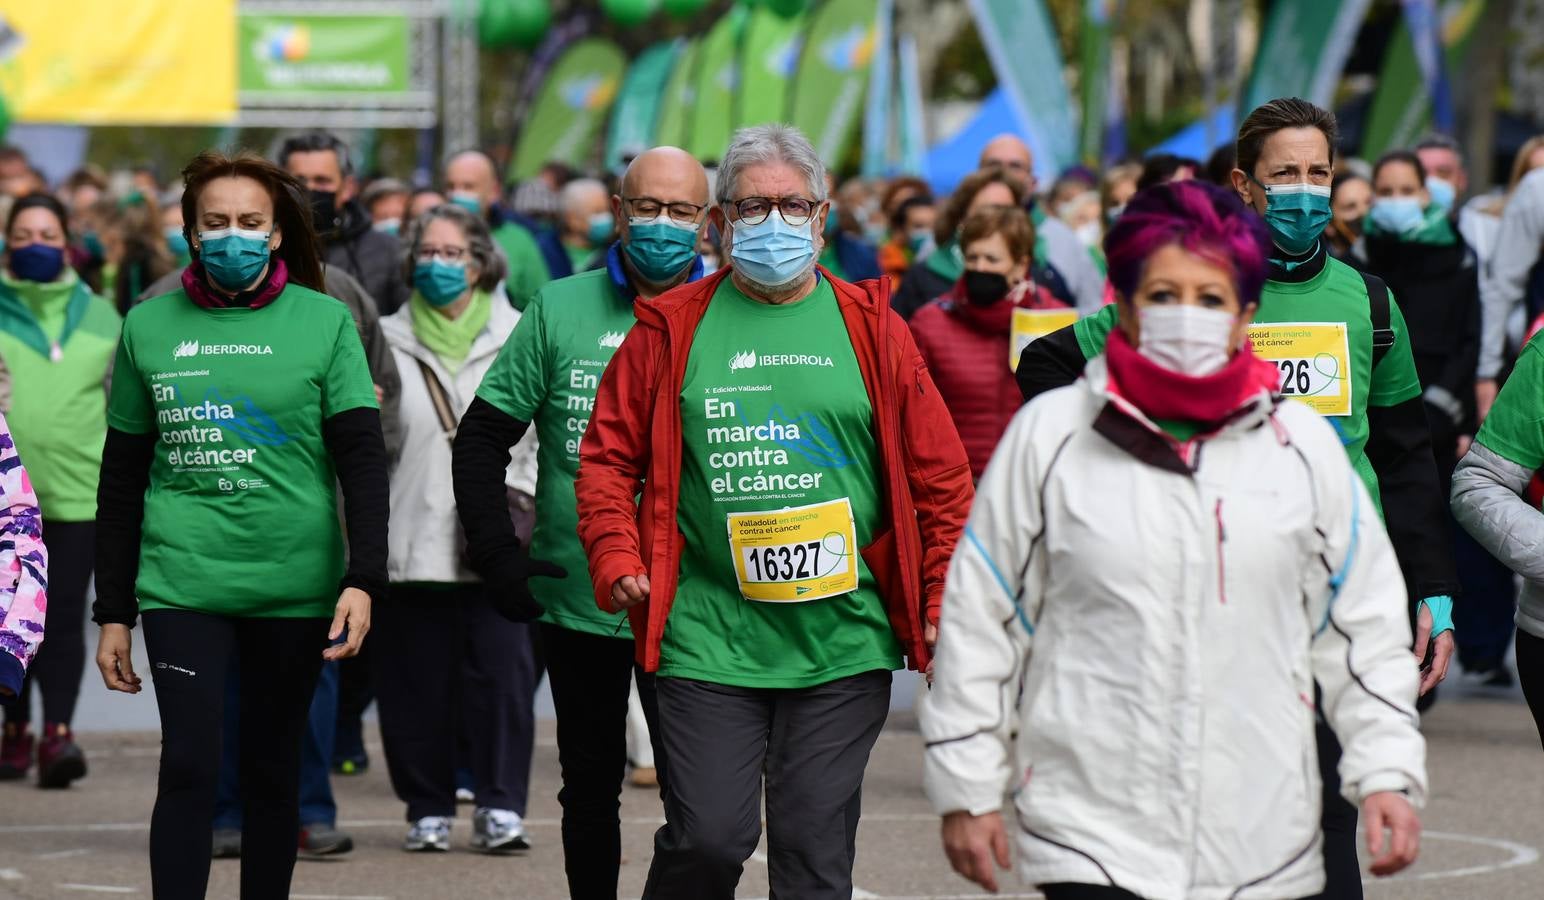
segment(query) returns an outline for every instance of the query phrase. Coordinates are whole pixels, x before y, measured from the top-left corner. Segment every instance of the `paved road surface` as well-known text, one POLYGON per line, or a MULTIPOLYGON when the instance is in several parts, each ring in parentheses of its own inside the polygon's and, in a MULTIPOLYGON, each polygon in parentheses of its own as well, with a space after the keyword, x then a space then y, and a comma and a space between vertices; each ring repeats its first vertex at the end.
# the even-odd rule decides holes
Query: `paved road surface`
MULTIPOLYGON (((1368 884, 1369 900, 1527 900, 1544 897, 1544 868, 1538 857, 1544 842, 1544 758, 1526 710, 1516 698, 1454 700, 1450 695, 1426 719, 1434 794, 1425 818, 1428 833, 1420 866, 1400 879, 1368 884)), ((51 794, 20 784, 0 784, 0 897, 31 898, 149 897, 146 824, 153 797, 158 745, 154 731, 91 732, 82 737, 91 758, 92 776, 70 791, 51 794)), ((452 854, 427 858, 401 853, 402 813, 379 766, 363 777, 335 779, 344 825, 355 834, 359 849, 343 860, 299 863, 292 895, 300 900, 455 897, 559 898, 565 896, 555 798, 557 767, 550 722, 542 722, 529 820, 536 848, 519 858, 491 858, 468 852, 469 814, 458 820, 452 854)), ((937 827, 919 790, 921 743, 909 714, 897 713, 881 739, 868 772, 856 875, 857 897, 923 900, 980 896, 980 892, 950 873, 936 842, 937 827)), ((629 789, 624 796, 623 897, 637 897, 642 885, 660 808, 652 792, 629 789)), ((236 897, 238 866, 233 862, 216 862, 209 896, 236 897)), ((754 859, 745 871, 740 897, 766 897, 768 890, 764 863, 754 859)), ((1038 896, 1010 880, 1003 896, 1038 896)))

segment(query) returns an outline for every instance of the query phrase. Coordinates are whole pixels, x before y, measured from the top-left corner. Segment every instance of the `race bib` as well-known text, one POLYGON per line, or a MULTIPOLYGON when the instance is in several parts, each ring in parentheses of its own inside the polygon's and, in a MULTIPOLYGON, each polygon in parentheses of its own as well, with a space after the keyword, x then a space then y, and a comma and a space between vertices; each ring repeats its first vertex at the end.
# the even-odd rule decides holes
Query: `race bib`
POLYGON ((848 498, 775 511, 728 514, 728 534, 740 590, 745 599, 758 602, 807 602, 851 592, 859 586, 854 518, 848 498))
POLYGON ((1024 348, 1037 339, 1075 323, 1079 317, 1075 309, 1033 309, 1015 308, 1012 319, 1009 350, 1009 370, 1015 372, 1024 348))
POLYGON ((1300 401, 1323 416, 1349 416, 1352 411, 1351 361, 1346 324, 1342 323, 1275 323, 1250 325, 1248 332, 1255 354, 1277 366, 1281 376, 1281 392, 1283 396, 1300 401))

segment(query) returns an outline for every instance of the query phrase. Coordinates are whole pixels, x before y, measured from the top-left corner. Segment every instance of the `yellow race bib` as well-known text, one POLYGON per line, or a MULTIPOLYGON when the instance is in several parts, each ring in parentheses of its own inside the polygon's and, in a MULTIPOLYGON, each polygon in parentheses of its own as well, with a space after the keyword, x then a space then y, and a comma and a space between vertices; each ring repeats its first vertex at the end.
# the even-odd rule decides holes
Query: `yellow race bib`
POLYGON ((1347 330, 1345 323, 1273 323, 1250 325, 1248 332, 1255 354, 1276 366, 1281 374, 1281 392, 1283 396, 1300 401, 1323 416, 1349 416, 1352 411, 1352 372, 1347 330))
POLYGON ((807 602, 851 592, 859 586, 855 524, 849 499, 845 499, 767 512, 731 513, 727 516, 728 534, 740 590, 746 600, 761 602, 807 602))
POLYGON ((1010 370, 1015 372, 1024 348, 1037 339, 1074 323, 1078 320, 1078 313, 1072 309, 1032 309, 1016 308, 1013 313, 1010 336, 1009 359, 1010 370))

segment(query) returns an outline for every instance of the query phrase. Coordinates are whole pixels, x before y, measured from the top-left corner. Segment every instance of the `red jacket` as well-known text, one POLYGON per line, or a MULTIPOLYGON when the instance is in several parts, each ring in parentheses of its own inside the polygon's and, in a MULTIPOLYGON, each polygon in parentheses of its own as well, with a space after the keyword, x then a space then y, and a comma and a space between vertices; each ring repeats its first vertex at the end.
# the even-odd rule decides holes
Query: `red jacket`
POLYGON ((1013 308, 1046 309, 1068 308, 1044 288, 1026 281, 1024 290, 988 307, 973 306, 964 296, 962 285, 958 281, 952 291, 917 311, 909 323, 917 345, 947 407, 968 454, 972 476, 979 479, 1013 416, 1023 404, 1023 397, 1009 366, 1009 345, 1013 308))
MULTIPOLYGON (((628 611, 637 643, 637 660, 648 672, 659 669, 661 643, 678 582, 682 535, 676 523, 682 455, 682 428, 678 401, 695 332, 726 269, 709 278, 683 285, 635 308, 638 322, 605 370, 582 444, 576 490, 580 538, 585 547, 597 603, 604 611, 615 612, 610 591, 619 578, 647 573, 652 584, 649 599, 628 611)), ((966 455, 905 323, 890 309, 888 282, 883 278, 851 285, 820 269, 834 289, 871 402, 889 528, 860 550, 885 601, 890 622, 912 669, 925 670, 932 656, 924 638, 924 624, 937 623, 947 568, 974 496, 966 455)))

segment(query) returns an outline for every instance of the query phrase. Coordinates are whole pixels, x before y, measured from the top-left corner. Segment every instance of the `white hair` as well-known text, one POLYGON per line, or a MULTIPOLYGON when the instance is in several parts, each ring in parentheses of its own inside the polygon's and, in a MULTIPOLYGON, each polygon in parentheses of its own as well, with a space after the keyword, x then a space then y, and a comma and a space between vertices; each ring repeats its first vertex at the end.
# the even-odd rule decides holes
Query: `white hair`
POLYGON ((559 208, 565 212, 576 207, 587 206, 596 194, 604 198, 609 196, 605 184, 594 178, 579 178, 570 181, 561 188, 558 197, 559 208))
POLYGON ((805 177, 810 198, 818 202, 827 199, 826 175, 825 168, 814 148, 804 134, 792 125, 773 123, 743 128, 735 133, 720 163, 715 181, 716 200, 720 205, 732 201, 742 172, 746 167, 766 163, 784 163, 796 169, 805 177))

